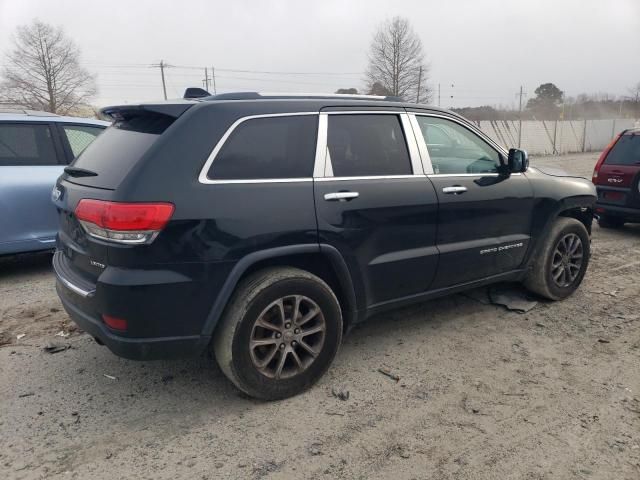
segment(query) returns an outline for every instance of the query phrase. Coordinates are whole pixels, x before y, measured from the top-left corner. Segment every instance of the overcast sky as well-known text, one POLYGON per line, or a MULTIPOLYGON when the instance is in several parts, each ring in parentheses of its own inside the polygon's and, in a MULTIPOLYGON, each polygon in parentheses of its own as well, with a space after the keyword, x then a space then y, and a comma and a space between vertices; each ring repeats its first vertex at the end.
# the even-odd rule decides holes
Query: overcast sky
POLYGON ((517 105, 516 93, 522 84, 530 97, 538 84, 551 81, 568 94, 602 92, 623 96, 629 87, 640 82, 640 0, 341 0, 228 0, 224 1, 184 0, 178 1, 152 0, 0 0, 0 65, 5 64, 4 55, 11 46, 11 36, 16 27, 36 19, 63 27, 82 49, 82 64, 96 75, 99 93, 94 103, 101 105, 162 98, 160 72, 149 66, 162 60, 176 67, 166 70, 169 97, 180 97, 186 86, 202 86, 205 66, 215 66, 217 92, 249 90, 292 92, 332 92, 341 87, 363 88, 368 49, 373 32, 382 20, 397 15, 408 18, 421 39, 431 68, 429 82, 436 92, 432 102, 437 105, 437 84, 442 84, 442 106, 517 105))

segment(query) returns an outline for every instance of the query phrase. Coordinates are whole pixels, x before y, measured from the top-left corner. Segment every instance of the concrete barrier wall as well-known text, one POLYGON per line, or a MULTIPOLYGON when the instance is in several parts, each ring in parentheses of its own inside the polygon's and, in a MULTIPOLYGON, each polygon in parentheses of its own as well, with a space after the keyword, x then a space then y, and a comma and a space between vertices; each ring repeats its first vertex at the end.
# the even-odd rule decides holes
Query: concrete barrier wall
POLYGON ((509 148, 519 146, 531 154, 540 155, 547 155, 582 152, 598 151, 603 150, 613 137, 625 129, 633 127, 639 123, 632 119, 604 119, 600 120, 528 121, 522 121, 522 132, 520 137, 519 133, 520 123, 516 121, 481 121, 475 123, 481 130, 496 142, 509 148))

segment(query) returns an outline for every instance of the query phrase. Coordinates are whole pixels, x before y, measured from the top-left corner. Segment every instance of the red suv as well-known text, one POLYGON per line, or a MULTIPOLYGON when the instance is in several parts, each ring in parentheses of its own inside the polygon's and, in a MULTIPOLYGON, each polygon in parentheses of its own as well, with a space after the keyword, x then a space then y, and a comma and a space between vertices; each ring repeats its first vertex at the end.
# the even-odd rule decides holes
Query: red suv
POLYGON ((617 136, 602 153, 594 169, 592 180, 596 187, 598 196, 595 210, 600 226, 606 228, 620 227, 626 222, 640 222, 640 128, 632 128, 624 131, 617 136))

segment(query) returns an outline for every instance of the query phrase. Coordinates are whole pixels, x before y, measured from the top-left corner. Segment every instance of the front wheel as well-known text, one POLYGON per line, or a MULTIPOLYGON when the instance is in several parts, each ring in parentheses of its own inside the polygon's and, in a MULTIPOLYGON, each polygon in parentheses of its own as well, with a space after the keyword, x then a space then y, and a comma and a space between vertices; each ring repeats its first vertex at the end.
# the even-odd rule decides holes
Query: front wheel
POLYGON ((308 272, 293 268, 274 267, 259 271, 243 281, 237 289, 214 336, 213 346, 216 359, 224 374, 241 390, 251 396, 267 400, 274 400, 293 396, 307 389, 325 373, 336 355, 342 336, 342 317, 338 300, 328 285, 318 277, 308 272))
POLYGON ((560 217, 555 222, 535 258, 531 269, 524 282, 525 287, 531 291, 552 300, 564 299, 573 293, 581 283, 588 267, 590 255, 590 238, 585 226, 579 221, 573 218, 560 217))

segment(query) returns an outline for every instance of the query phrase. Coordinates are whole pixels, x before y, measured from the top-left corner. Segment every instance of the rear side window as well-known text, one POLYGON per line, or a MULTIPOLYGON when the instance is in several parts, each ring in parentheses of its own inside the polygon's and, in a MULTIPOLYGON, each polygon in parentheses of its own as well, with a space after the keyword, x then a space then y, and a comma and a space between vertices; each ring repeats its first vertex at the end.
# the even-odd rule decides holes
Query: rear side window
POLYGON ((63 129, 73 154, 74 158, 79 156, 93 141, 104 129, 103 128, 77 125, 63 125, 63 129))
POLYGON ((640 134, 634 134, 632 135, 622 135, 616 143, 605 159, 605 164, 620 165, 640 165, 640 134))
POLYGON ((58 165, 58 161, 55 150, 51 131, 48 125, 36 124, 20 124, 0 123, 0 166, 29 166, 58 165))
POLYGON ((245 179, 267 179, 306 178, 312 176, 315 154, 317 130, 317 115, 288 116, 257 118, 244 121, 235 128, 215 158, 208 173, 208 178, 216 180, 245 179))
POLYGON ((151 113, 144 113, 119 120, 102 132, 73 162, 74 166, 95 172, 97 176, 73 178, 73 182, 96 187, 114 189, 119 185, 133 167, 145 154, 166 129, 172 124, 175 119, 166 115, 151 113))
POLYGON ((329 116, 327 144, 334 177, 363 176, 412 175, 411 163, 399 116, 390 114, 335 114, 329 116))

